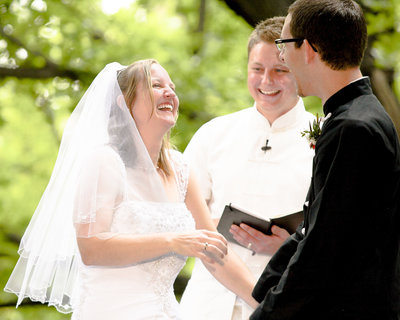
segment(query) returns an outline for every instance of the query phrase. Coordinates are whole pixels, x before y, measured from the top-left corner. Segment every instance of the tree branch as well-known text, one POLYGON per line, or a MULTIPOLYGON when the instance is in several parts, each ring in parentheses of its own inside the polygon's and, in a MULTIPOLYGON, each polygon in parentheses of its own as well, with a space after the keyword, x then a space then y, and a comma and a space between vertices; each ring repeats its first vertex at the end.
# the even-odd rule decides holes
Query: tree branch
MULTIPOLYGON (((39 302, 32 301, 26 298, 26 299, 22 300, 24 301, 19 305, 19 308, 26 306, 43 306, 43 303, 39 302)), ((0 304, 0 308, 14 307, 15 308, 17 300, 9 302, 1 303, 0 304)))
POLYGON ((371 70, 370 78, 373 90, 376 95, 384 107, 385 109, 392 119, 397 131, 399 138, 400 136, 400 106, 397 99, 389 85, 389 81, 384 71, 377 68, 371 70))
POLYGON ((2 24, 0 24, 0 34, 11 42, 15 44, 20 47, 23 47, 29 53, 32 55, 42 57, 45 61, 47 66, 55 68, 56 66, 57 65, 48 58, 41 53, 26 46, 22 41, 15 37, 11 35, 6 33, 2 24))
POLYGON ((60 68, 56 65, 48 65, 42 68, 33 68, 29 67, 25 68, 8 68, 0 67, 0 78, 10 77, 25 78, 39 79, 50 78, 57 77, 55 76, 69 78, 75 80, 80 79, 82 72, 77 72, 73 70, 63 69, 60 68))
POLYGON ((27 78, 37 79, 44 78, 63 77, 72 79, 76 80, 81 78, 82 72, 78 72, 74 70, 64 69, 40 52, 28 47, 19 39, 5 32, 2 24, 0 24, 0 35, 18 46, 23 48, 32 55, 40 57, 45 60, 45 66, 41 68, 24 67, 10 68, 4 67, 0 67, 0 78, 8 77, 27 78))
POLYGON ((204 31, 205 18, 206 8, 206 0, 202 0, 200 1, 199 14, 199 18, 197 32, 203 33, 204 31))

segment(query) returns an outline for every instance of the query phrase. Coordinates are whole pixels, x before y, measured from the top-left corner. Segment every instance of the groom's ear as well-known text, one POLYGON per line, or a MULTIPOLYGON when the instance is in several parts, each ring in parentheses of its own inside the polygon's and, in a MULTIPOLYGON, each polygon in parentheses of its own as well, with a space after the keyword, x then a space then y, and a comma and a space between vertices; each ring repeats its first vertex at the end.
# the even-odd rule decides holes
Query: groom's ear
POLYGON ((310 43, 307 39, 302 40, 304 41, 303 43, 305 51, 305 63, 308 64, 312 63, 317 56, 318 56, 318 52, 315 51, 310 43))

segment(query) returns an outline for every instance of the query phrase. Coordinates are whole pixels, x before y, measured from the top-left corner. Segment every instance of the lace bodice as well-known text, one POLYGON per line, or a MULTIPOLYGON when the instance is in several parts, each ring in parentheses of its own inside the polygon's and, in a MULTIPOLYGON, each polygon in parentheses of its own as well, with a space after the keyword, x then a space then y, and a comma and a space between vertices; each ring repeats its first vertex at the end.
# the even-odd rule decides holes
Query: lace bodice
MULTIPOLYGON (((147 234, 169 232, 180 232, 194 230, 194 221, 191 214, 184 203, 157 203, 132 201, 130 202, 124 202, 116 212, 113 220, 111 232, 137 234, 147 234)), ((137 264, 137 266, 152 274, 152 280, 149 284, 154 288, 157 293, 161 295, 165 294, 172 285, 179 272, 185 264, 186 257, 171 253, 148 261, 137 264)))
MULTIPOLYGON (((126 314, 134 314, 139 319, 139 314, 153 312, 151 319, 179 319, 176 300, 173 293, 173 283, 186 261, 186 257, 174 253, 170 253, 145 261, 127 266, 110 268, 104 267, 93 268, 82 266, 81 270, 82 282, 82 298, 80 302, 81 306, 75 317, 80 320, 80 315, 89 310, 93 312, 99 300, 112 301, 114 307, 119 306, 117 315, 126 314), (154 305, 149 308, 149 303, 154 305)), ((188 167, 184 162, 180 153, 172 152, 171 159, 179 195, 179 202, 156 202, 125 198, 115 209, 112 218, 110 229, 111 234, 119 234, 142 235, 172 232, 183 232, 195 230, 195 223, 191 213, 187 208, 184 201, 185 200, 188 181, 188 167)), ((109 311, 103 310, 101 315, 103 319, 109 311)))
MULTIPOLYGON (((188 166, 183 160, 182 155, 175 151, 171 151, 171 163, 174 171, 180 202, 175 203, 134 201, 129 200, 121 203, 114 214, 111 230, 112 233, 139 234, 149 234, 169 232, 181 232, 194 230, 195 224, 192 216, 184 202, 186 195, 188 180, 188 166)), ((137 264, 138 267, 152 274, 151 284, 158 295, 164 295, 173 284, 174 280, 185 263, 186 257, 172 253, 147 261, 137 264)))

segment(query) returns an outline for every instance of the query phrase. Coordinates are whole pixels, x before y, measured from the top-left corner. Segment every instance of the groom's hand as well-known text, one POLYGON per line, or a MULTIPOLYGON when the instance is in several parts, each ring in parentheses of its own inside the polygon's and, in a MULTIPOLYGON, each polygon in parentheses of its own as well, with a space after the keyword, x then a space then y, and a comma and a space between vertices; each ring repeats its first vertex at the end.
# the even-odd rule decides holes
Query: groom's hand
POLYGON ((240 226, 234 225, 231 226, 230 231, 236 241, 237 241, 244 246, 257 253, 264 254, 273 255, 279 248, 282 244, 290 235, 286 230, 275 225, 273 225, 271 229, 272 235, 267 235, 241 222, 240 226))

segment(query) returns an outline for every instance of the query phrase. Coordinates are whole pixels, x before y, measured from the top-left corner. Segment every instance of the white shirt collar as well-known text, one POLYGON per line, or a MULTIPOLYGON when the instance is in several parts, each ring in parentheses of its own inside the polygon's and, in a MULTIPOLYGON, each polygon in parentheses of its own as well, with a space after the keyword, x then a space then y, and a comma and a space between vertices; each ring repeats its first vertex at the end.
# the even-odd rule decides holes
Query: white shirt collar
POLYGON ((261 126, 274 131, 278 131, 286 129, 291 127, 295 125, 300 120, 303 115, 305 108, 303 101, 300 97, 295 106, 287 112, 275 120, 271 126, 268 120, 257 110, 255 102, 253 106, 255 120, 257 126, 261 126))
POLYGON ((368 76, 361 76, 361 77, 354 80, 349 83, 350 84, 365 78, 368 78, 368 76))

